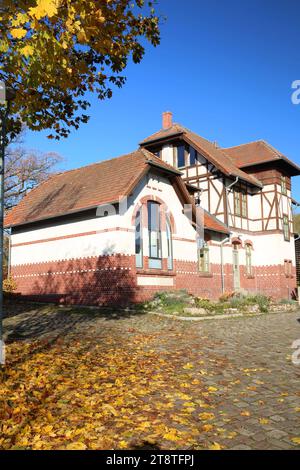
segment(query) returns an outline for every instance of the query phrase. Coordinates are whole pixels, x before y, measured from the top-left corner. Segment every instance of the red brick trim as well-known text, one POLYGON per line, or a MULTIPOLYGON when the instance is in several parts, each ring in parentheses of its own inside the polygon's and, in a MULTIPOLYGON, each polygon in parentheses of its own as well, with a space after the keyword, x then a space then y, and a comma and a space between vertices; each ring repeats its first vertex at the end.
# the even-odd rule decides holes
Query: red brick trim
MULTIPOLYGON (((91 305, 106 305, 113 304, 120 305, 149 300, 157 291, 166 290, 186 289, 190 293, 198 296, 216 299, 221 295, 221 268, 219 264, 212 263, 210 273, 199 273, 197 261, 174 260, 174 270, 169 272, 160 270, 135 270, 135 256, 119 254, 95 257, 43 262, 12 266, 12 275, 17 284, 17 291, 23 296, 36 300, 91 305), (148 274, 154 277, 174 278, 174 286, 137 286, 137 276, 147 276, 148 274)), ((253 277, 247 277, 245 265, 240 265, 240 272, 241 287, 249 292, 261 292, 276 298, 287 298, 296 286, 296 278, 285 278, 284 265, 253 266, 253 277)), ((224 266, 225 280, 225 291, 233 291, 233 273, 232 264, 226 262, 224 266)), ((291 276, 295 276, 296 272, 295 266, 291 266, 291 276)))
POLYGON ((146 220, 147 210, 147 202, 152 200, 158 203, 162 206, 163 210, 163 214, 164 216, 162 222, 162 229, 164 228, 165 222, 165 216, 167 212, 169 214, 172 234, 176 233, 176 226, 174 217, 172 213, 168 210, 168 206, 167 205, 159 196, 155 195, 144 195, 139 201, 138 206, 135 210, 132 219, 132 225, 134 225, 134 221, 137 210, 141 208, 140 207, 142 204, 145 208, 145 219, 143 220, 146 220))
POLYGON ((174 277, 176 274, 176 272, 171 270, 169 271, 158 269, 143 269, 138 268, 136 271, 137 276, 138 275, 147 276, 153 276, 153 277, 157 276, 161 277, 165 276, 169 276, 174 277))

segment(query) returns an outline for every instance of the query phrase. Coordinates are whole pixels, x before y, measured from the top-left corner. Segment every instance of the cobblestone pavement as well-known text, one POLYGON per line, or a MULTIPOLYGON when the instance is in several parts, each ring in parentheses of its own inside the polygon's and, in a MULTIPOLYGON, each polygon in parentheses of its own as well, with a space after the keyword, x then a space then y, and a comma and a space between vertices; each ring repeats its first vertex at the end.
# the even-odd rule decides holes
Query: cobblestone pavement
POLYGON ((300 313, 281 313, 242 318, 212 320, 196 323, 167 319, 148 314, 117 313, 109 311, 102 313, 87 309, 69 309, 53 307, 40 307, 32 308, 26 307, 9 307, 5 324, 5 337, 7 342, 42 338, 46 336, 79 335, 83 338, 86 331, 101 341, 112 336, 126 341, 134 334, 147 334, 151 340, 151 347, 163 354, 175 351, 183 353, 187 362, 192 361, 196 371, 204 368, 203 379, 206 387, 211 387, 214 391, 210 398, 213 411, 215 415, 214 429, 200 436, 199 445, 205 447, 206 441, 217 442, 225 449, 293 449, 299 448, 300 426, 300 366, 293 365, 291 358, 293 341, 300 338, 300 313), (223 367, 216 367, 216 360, 223 359, 223 367))

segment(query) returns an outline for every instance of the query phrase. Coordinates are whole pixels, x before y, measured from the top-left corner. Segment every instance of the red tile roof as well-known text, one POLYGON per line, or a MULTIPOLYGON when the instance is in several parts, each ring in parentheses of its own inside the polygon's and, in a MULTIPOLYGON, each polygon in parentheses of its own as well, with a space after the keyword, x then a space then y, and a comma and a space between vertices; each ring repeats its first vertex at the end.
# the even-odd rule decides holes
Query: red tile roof
POLYGON ((231 158, 235 165, 241 168, 246 168, 246 167, 264 163, 277 161, 281 161, 290 166, 291 170, 294 175, 300 174, 300 167, 291 161, 279 151, 263 140, 252 142, 233 147, 223 149, 226 154, 231 158))
MULTIPOLYGON (((77 212, 95 207, 101 204, 118 202, 119 198, 130 194, 142 177, 152 167, 169 172, 172 180, 176 180, 184 199, 186 203, 191 203, 192 201, 178 170, 169 165, 145 149, 140 149, 126 155, 54 175, 27 194, 21 202, 5 216, 5 226, 10 227, 47 219, 77 212)), ((205 229, 224 232, 224 226, 207 213, 205 219, 205 229)))
POLYGON ((7 214, 5 221, 6 226, 18 225, 65 214, 77 212, 84 209, 95 207, 100 204, 115 202, 121 197, 129 194, 132 189, 143 174, 149 169, 149 165, 156 165, 172 173, 181 174, 177 170, 165 163, 145 149, 139 149, 133 153, 58 174, 53 176, 28 193, 20 203, 7 214))
POLYGON ((255 186, 262 187, 262 183, 257 178, 242 171, 235 165, 232 159, 227 156, 224 150, 218 147, 213 143, 184 127, 179 124, 174 124, 169 129, 162 129, 141 142, 140 144, 142 147, 146 147, 157 141, 177 136, 181 136, 185 141, 191 145, 210 162, 223 173, 228 176, 238 177, 243 180, 250 183, 255 186))
POLYGON ((222 233, 229 234, 230 231, 226 225, 215 217, 215 216, 206 211, 204 211, 204 226, 206 230, 209 230, 222 233))

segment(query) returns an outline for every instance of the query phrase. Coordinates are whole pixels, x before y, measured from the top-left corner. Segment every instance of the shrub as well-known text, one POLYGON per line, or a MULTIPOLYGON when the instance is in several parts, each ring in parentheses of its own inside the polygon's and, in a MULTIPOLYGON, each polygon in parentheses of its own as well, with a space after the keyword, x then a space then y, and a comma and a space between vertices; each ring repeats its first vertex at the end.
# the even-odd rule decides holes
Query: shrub
POLYGON ((225 302, 229 300, 231 298, 235 296, 235 292, 233 291, 229 292, 226 292, 222 294, 219 298, 220 303, 221 302, 225 302))
POLYGON ((206 298, 201 298, 197 297, 199 298, 195 298, 195 306, 198 308, 203 308, 210 309, 211 305, 212 307, 210 300, 206 298))
POLYGON ((260 311, 260 312, 264 313, 268 312, 268 310, 270 303, 271 299, 268 297, 264 295, 256 295, 255 297, 254 295, 255 301, 254 303, 258 304, 260 311))

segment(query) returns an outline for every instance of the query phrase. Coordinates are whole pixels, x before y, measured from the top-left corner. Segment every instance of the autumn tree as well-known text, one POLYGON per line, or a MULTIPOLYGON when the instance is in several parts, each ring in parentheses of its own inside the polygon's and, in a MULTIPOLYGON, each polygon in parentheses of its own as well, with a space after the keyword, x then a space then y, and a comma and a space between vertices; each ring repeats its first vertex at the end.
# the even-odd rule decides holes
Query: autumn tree
POLYGON ((2 0, 0 6, 0 79, 16 89, 17 95, 12 107, 9 128, 12 136, 20 132, 23 123, 31 130, 50 129, 49 138, 66 137, 72 128, 78 128, 81 123, 87 122, 89 117, 86 112, 90 104, 86 96, 86 92, 95 92, 100 100, 111 97, 113 86, 122 87, 126 81, 122 73, 130 59, 137 64, 143 59, 145 38, 154 46, 159 45, 159 19, 156 15, 151 1, 137 0, 133 3, 129 0, 2 0))

